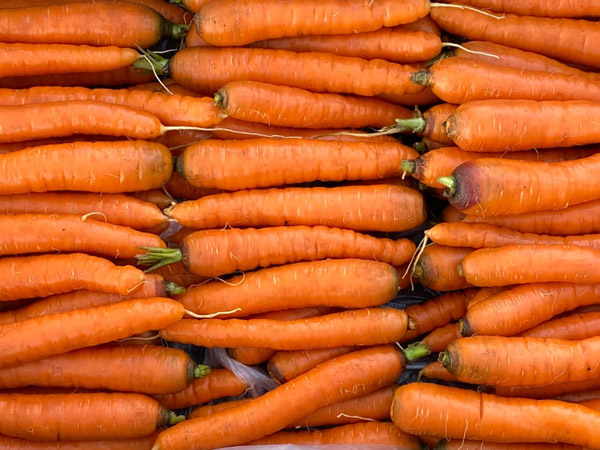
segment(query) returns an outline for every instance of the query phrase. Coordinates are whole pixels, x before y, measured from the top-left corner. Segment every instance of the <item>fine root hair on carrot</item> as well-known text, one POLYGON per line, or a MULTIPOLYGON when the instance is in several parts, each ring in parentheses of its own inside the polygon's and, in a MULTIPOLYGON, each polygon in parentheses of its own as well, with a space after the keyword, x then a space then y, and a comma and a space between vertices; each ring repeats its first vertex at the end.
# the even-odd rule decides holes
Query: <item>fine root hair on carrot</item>
POLYGON ((100 212, 91 212, 81 216, 81 220, 84 221, 85 221, 92 216, 97 216, 97 215, 101 216, 104 220, 104 222, 107 222, 107 218, 105 214, 100 212))
POLYGON ((350 415, 342 413, 341 413, 336 416, 338 418, 346 417, 347 418, 354 419, 358 419, 362 421, 371 422, 377 422, 377 420, 375 419, 359 416, 350 415))
POLYGON ((200 315, 188 310, 184 310, 184 314, 198 319, 206 319, 213 318, 217 317, 221 315, 233 314, 237 312, 242 311, 242 307, 239 307, 229 311, 218 312, 210 314, 204 315, 200 315))
POLYGON ((442 47, 451 47, 458 48, 468 53, 475 54, 492 57, 493 58, 499 59, 501 58, 497 55, 489 53, 471 50, 459 44, 448 42, 444 42, 443 44, 442 42, 442 47))
MULTIPOLYGON (((235 287, 236 286, 240 285, 244 282, 246 277, 246 273, 245 272, 241 272, 242 277, 241 278, 238 282, 233 283, 219 277, 217 277, 211 278, 217 281, 219 281, 229 286, 235 287)), ((223 228, 226 229, 232 229, 232 227, 231 226, 227 226, 223 228)))
POLYGON ((138 46, 138 50, 141 54, 141 57, 145 59, 149 64, 155 78, 165 91, 168 95, 174 95, 163 82, 158 75, 155 68, 153 63, 149 56, 158 56, 159 51, 154 53, 147 51, 142 48, 138 46))
POLYGON ((157 332, 155 335, 153 335, 145 337, 141 337, 133 336, 116 340, 115 342, 124 342, 132 340, 150 341, 161 337, 160 336, 157 332))
POLYGON ((415 270, 417 264, 422 254, 427 246, 428 237, 425 235, 424 237, 418 245, 411 259, 407 265, 407 269, 402 278, 406 277, 410 270, 411 276, 411 287, 414 291, 414 286, 412 280, 415 270))
POLYGON ((430 3, 430 7, 451 7, 461 9, 465 9, 470 10, 495 19, 500 20, 505 18, 505 14, 499 15, 492 14, 482 10, 472 7, 464 5, 453 4, 437 3, 430 3))

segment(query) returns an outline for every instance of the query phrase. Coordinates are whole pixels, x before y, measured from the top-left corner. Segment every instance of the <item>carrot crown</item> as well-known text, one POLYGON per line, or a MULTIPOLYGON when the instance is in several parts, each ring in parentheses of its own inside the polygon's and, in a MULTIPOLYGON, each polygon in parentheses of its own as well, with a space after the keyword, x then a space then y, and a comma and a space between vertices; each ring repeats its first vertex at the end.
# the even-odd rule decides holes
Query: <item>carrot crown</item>
POLYGON ((198 379, 203 377, 211 372, 211 368, 209 366, 201 364, 198 364, 194 369, 194 378, 198 379))
POLYGON ((414 361, 430 354, 431 354, 430 348, 425 344, 419 342, 415 342, 417 343, 410 344, 404 351, 405 356, 408 361, 414 361))
POLYGON ((437 181, 441 184, 446 187, 445 191, 446 197, 450 197, 454 195, 456 191, 456 179, 452 176, 442 176, 444 177, 439 177, 437 181))
POLYGON ((180 249, 174 249, 151 247, 139 247, 144 250, 148 253, 135 255, 140 265, 152 266, 144 271, 146 273, 150 272, 156 269, 169 264, 182 261, 182 254, 180 249))
POLYGON ((451 358, 449 353, 447 352, 440 352, 439 355, 438 359, 442 364, 445 368, 447 368, 451 366, 451 358))
POLYGON ((411 81, 416 84, 419 85, 427 86, 429 84, 429 80, 432 73, 428 70, 421 70, 411 75, 411 81))
POLYGON ((176 24, 166 20, 164 22, 164 35, 176 39, 183 39, 189 30, 189 25, 181 24, 176 24))
POLYGON ((413 173, 416 167, 416 164, 414 160, 402 160, 401 166, 400 166, 402 171, 406 173, 411 174, 413 173))
POLYGON ((185 293, 185 288, 176 284, 176 283, 169 281, 165 280, 164 284, 167 295, 171 296, 174 295, 179 295, 185 293))
POLYGON ((138 49, 142 54, 142 58, 139 59, 132 65, 136 68, 144 70, 151 72, 154 72, 159 75, 167 75, 169 72, 169 59, 164 58, 152 52, 142 49, 138 49))

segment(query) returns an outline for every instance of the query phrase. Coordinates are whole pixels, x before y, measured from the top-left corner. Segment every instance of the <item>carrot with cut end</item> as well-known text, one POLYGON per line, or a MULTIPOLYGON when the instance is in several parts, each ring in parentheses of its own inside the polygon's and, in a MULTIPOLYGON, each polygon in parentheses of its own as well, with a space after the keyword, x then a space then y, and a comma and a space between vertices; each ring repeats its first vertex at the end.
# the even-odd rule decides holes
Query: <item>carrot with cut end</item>
POLYGON ((449 145, 454 145, 454 142, 448 137, 444 128, 443 124, 456 109, 457 105, 450 103, 443 103, 432 107, 422 114, 418 110, 413 118, 399 118, 396 121, 396 128, 401 132, 412 132, 436 142, 449 145))
POLYGON ((302 139, 277 140, 269 139, 250 139, 239 141, 229 141, 207 140, 190 146, 176 159, 177 170, 188 182, 200 187, 215 187, 230 191, 278 186, 315 181, 373 180, 403 175, 400 166, 403 159, 412 159, 419 156, 414 150, 399 143, 367 142, 338 142, 302 139))
POLYGON ((419 381, 423 376, 430 379, 444 380, 445 381, 456 382, 460 381, 456 377, 449 373, 440 361, 434 361, 428 365, 419 372, 418 377, 419 381))
POLYGON ((94 441, 34 441, 4 436, 0 438, 0 449, 5 450, 101 450, 151 450, 151 449, 156 438, 157 432, 141 438, 129 439, 117 439, 94 441))
POLYGON ((7 389, 29 386, 66 387, 96 389, 153 394, 165 394, 180 391, 196 378, 200 378, 211 370, 204 365, 198 365, 182 350, 157 346, 124 346, 86 348, 18 365, 0 369, 0 389, 7 389), (101 367, 100 371, 94 370, 101 367))
POLYGON ((241 444, 262 437, 280 430, 290 423, 303 417, 329 404, 366 394, 394 382, 404 369, 404 360, 394 346, 378 346, 343 355, 326 364, 320 365, 305 374, 263 395, 237 407, 210 416, 193 419, 182 423, 161 433, 157 439, 155 450, 186 449, 191 450, 212 449, 241 444), (235 433, 228 431, 235 429, 235 433))
POLYGON ((408 327, 408 317, 404 311, 387 308, 374 308, 346 311, 307 319, 284 321, 279 321, 264 319, 252 319, 248 320, 236 319, 223 320, 219 319, 209 319, 197 320, 185 319, 160 331, 161 337, 166 340, 208 347, 242 347, 247 346, 267 348, 278 350, 295 350, 321 348, 335 348, 345 346, 367 346, 391 343, 403 337, 408 327))
POLYGON ((459 275, 458 267, 462 260, 474 250, 470 248, 454 247, 443 246, 436 244, 426 246, 425 248, 417 261, 413 270, 413 277, 422 285, 434 290, 441 291, 450 291, 472 287, 469 282, 459 275))
POLYGON ((0 331, 3 337, 0 347, 0 368, 35 360, 81 348, 102 344, 148 331, 163 328, 180 320, 183 315, 183 307, 175 301, 163 298, 128 300, 114 304, 50 315, 0 326, 0 331))
POLYGON ((315 93, 299 88, 275 85, 251 81, 232 81, 220 88, 215 95, 215 103, 227 116, 237 119, 270 125, 314 129, 327 128, 352 128, 373 127, 382 128, 393 124, 396 119, 405 119, 411 117, 411 110, 375 98, 346 96, 332 93, 315 93))
POLYGON ((464 0, 460 3, 480 8, 487 9, 500 13, 511 13, 525 16, 548 17, 556 17, 560 18, 571 17, 581 17, 585 18, 596 17, 600 17, 600 8, 598 4, 592 0, 566 0, 548 0, 542 3, 532 0, 464 0))
POLYGON ((425 203, 422 195, 416 190, 406 187, 381 184, 366 186, 347 186, 327 188, 321 187, 248 190, 207 196, 195 201, 180 203, 167 210, 166 214, 184 226, 200 229, 221 228, 227 225, 234 227, 253 227, 306 225, 310 226, 321 225, 343 228, 359 231, 405 231, 422 225, 426 219, 425 203))
POLYGON ((530 337, 551 338, 574 340, 582 340, 600 335, 600 312, 596 311, 577 313, 545 322, 522 333, 518 336, 530 337))
POLYGON ((276 352, 269 360, 267 365, 267 369, 271 377, 281 384, 286 382, 304 373, 322 363, 336 357, 353 351, 354 347, 341 347, 339 348, 287 351, 276 352))
POLYGON ((391 412, 392 421, 402 430, 411 434, 436 436, 445 438, 507 442, 561 442, 592 447, 596 446, 600 435, 600 412, 583 406, 554 400, 534 400, 522 398, 505 398, 457 388, 421 383, 412 383, 401 387, 396 391, 391 412), (421 414, 423 405, 427 405, 430 414, 421 414))
POLYGON ((379 261, 395 266, 400 265, 408 261, 415 250, 415 244, 407 239, 394 240, 374 237, 347 230, 322 226, 309 227, 303 226, 283 227, 210 230, 197 231, 185 237, 178 249, 143 248, 147 253, 138 255, 139 264, 159 266, 181 261, 186 269, 195 274, 206 276, 216 276, 263 267, 305 261, 353 258, 379 261))

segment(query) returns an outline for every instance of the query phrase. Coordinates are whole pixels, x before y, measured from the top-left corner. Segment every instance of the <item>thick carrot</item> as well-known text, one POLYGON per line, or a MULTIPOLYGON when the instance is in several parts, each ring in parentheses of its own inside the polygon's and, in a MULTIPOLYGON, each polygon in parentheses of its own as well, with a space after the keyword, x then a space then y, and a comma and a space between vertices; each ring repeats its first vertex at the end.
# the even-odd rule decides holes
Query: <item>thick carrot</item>
POLYGON ((78 441, 108 439, 127 439, 147 436, 166 424, 175 423, 181 419, 161 407, 158 402, 144 395, 128 393, 71 393, 42 395, 24 394, 0 394, 0 404, 7 415, 0 424, 0 433, 9 436, 33 440, 49 441, 54 440, 74 440, 78 441))
MULTIPOLYGON (((57 44, 0 43, 0 77, 22 77, 79 72, 84 73, 108 71, 123 68, 132 64, 139 59, 139 54, 133 49, 113 47, 98 47, 57 44)), ((419 91, 420 86, 415 90, 419 91)))
POLYGON ((181 263, 174 263, 156 269, 146 276, 154 274, 162 276, 168 282, 174 283, 176 285, 186 288, 203 282, 207 280, 207 277, 196 275, 191 273, 186 270, 181 263))
POLYGON ((245 445, 263 445, 263 446, 291 444, 309 446, 314 445, 333 444, 355 446, 365 445, 388 446, 410 450, 419 450, 423 448, 420 439, 401 431, 393 424, 382 422, 364 422, 322 430, 291 432, 279 432, 248 443, 245 445))
POLYGON ((152 190, 141 191, 130 193, 131 196, 147 203, 150 203, 155 205, 161 210, 168 208, 169 206, 173 206, 173 199, 166 194, 163 189, 150 189, 152 190))
POLYGON ((457 105, 449 103, 444 103, 432 107, 422 114, 417 111, 414 118, 406 119, 399 118, 396 122, 397 127, 401 132, 409 131, 428 138, 429 139, 443 144, 454 145, 453 141, 448 137, 442 124, 446 121, 451 114, 456 110, 457 105))
POLYGON ((122 439, 94 441, 34 441, 23 439, 8 437, 0 437, 0 449, 3 450, 97 450, 151 450, 156 437, 156 433, 141 438, 129 439, 122 439))
POLYGON ((51 4, 8 9, 0 9, 0 41, 7 43, 60 44, 150 48, 164 37, 182 38, 189 26, 185 25, 176 25, 166 20, 155 10, 146 6, 129 2, 113 2, 109 3, 97 2, 76 2, 68 4, 51 4))
POLYGON ((596 17, 600 17, 600 6, 592 0, 579 0, 575 1, 571 0, 547 0, 542 3, 532 0, 463 0, 461 3, 484 9, 488 9, 497 12, 511 13, 526 16, 549 17, 556 17, 560 18, 571 17, 581 17, 585 18, 596 17))
POLYGON ((594 337, 582 340, 570 341, 551 338, 487 336, 475 336, 458 339, 449 344, 445 352, 440 354, 439 359, 449 372, 465 383, 506 386, 542 386, 548 384, 580 381, 599 377, 600 367, 597 356, 600 337, 594 337), (526 358, 528 364, 518 367, 518 362, 512 358, 516 355, 526 358))
POLYGON ((433 93, 441 99, 449 103, 462 104, 470 101, 492 99, 563 100, 581 100, 600 101, 600 79, 570 74, 540 72, 527 70, 459 57, 441 59, 428 69, 414 74, 413 79, 415 83, 425 85, 432 89, 433 93))
POLYGON ((538 399, 543 399, 556 397, 568 401, 574 400, 577 401, 584 397, 584 393, 588 391, 600 388, 600 378, 596 378, 577 382, 572 382, 551 384, 544 386, 520 386, 510 387, 498 386, 485 388, 497 395, 509 397, 524 397, 538 399))
POLYGON ((498 248, 489 248, 476 250, 464 258, 459 267, 460 272, 467 282, 473 285, 482 287, 534 283, 557 282, 590 284, 600 282, 600 273, 597 272, 595 260, 600 254, 599 250, 573 245, 510 245, 498 248))
POLYGON ((251 81, 232 81, 220 88, 215 95, 215 103, 228 116, 237 119, 271 125, 313 129, 327 128, 352 128, 373 127, 382 128, 393 124, 396 119, 405 119, 411 117, 411 111, 403 107, 374 98, 364 97, 356 97, 331 93, 315 93, 299 88, 275 85, 251 81))
POLYGON ((3 337, 0 347, 0 367, 5 367, 63 353, 81 348, 102 344, 148 331, 163 328, 180 320, 183 315, 183 307, 175 301, 164 298, 150 298, 146 299, 127 300, 119 303, 63 313, 54 314, 0 326, 0 331, 3 337))
POLYGON ((577 313, 554 319, 543 323, 520 334, 520 336, 528 337, 551 338, 574 340, 580 340, 589 338, 600 335, 600 312, 596 311, 577 313))
POLYGON ((411 434, 436 436, 443 438, 478 440, 501 442, 561 442, 592 447, 596 447, 600 436, 600 412, 580 405, 552 400, 534 400, 522 398, 505 398, 457 388, 421 383, 413 383, 399 387, 395 394, 391 415, 393 422, 402 430, 411 434), (424 414, 423 405, 427 405, 428 414, 424 414))
POLYGON ((176 125, 196 127, 208 127, 218 124, 223 120, 224 116, 218 109, 211 98, 205 97, 193 97, 150 92, 141 90, 113 89, 90 89, 82 87, 40 87, 19 90, 0 89, 0 105, 9 106, 56 102, 77 101, 94 101, 126 106, 137 110, 144 111, 155 116, 165 125, 176 125))
POLYGON ((423 376, 430 379, 434 379, 454 382, 458 382, 458 379, 447 371, 440 361, 434 361, 426 366, 420 371, 418 376, 420 381, 423 376))
POLYGON ((467 304, 467 310, 471 308, 477 304, 482 302, 511 288, 510 286, 502 286, 500 287, 480 288, 475 295, 471 298, 467 304))
POLYGON ((221 228, 227 225, 234 227, 252 227, 302 225, 321 225, 351 229, 357 231, 405 231, 422 225, 426 219, 425 203, 422 195, 417 191, 407 187, 377 184, 369 186, 347 186, 328 188, 322 187, 249 190, 211 195, 195 201, 181 203, 166 211, 168 215, 184 226, 200 229, 221 228))
POLYGON ((252 43, 251 47, 287 50, 299 52, 322 52, 345 56, 359 57, 366 59, 380 59, 393 62, 408 63, 428 60, 438 55, 442 49, 442 43, 439 35, 422 31, 410 31, 399 27, 389 28, 385 27, 375 31, 345 35, 312 35, 289 38, 271 39, 252 43))
POLYGON ((158 346, 123 346, 86 348, 6 368, 0 370, 0 385, 2 389, 30 386, 65 387, 96 389, 153 394, 165 394, 180 391, 196 378, 201 378, 209 371, 208 367, 195 364, 188 354, 182 350, 158 346))
POLYGON ((437 328, 432 331, 420 341, 409 345, 405 350, 405 356, 409 361, 413 361, 430 354, 444 351, 450 343, 458 339, 462 338, 459 328, 459 323, 453 322, 437 328))
POLYGON ((201 7, 194 19, 198 34, 210 44, 229 47, 249 44, 260 40, 287 37, 301 36, 309 34, 349 34, 373 31, 383 27, 390 27, 415 21, 429 13, 429 2, 424 0, 406 0, 400 9, 393 1, 384 1, 374 4, 364 1, 347 3, 337 1, 319 2, 314 0, 300 3, 282 3, 275 0, 268 0, 258 4, 254 2, 242 0, 224 0, 218 3, 208 2, 201 7))
MULTIPOLYGON (((425 87, 413 83, 410 78, 416 67, 393 63, 381 60, 368 60, 316 52, 308 52, 298 53, 289 51, 252 48, 222 48, 196 47, 181 50, 169 61, 168 70, 173 79, 181 86, 200 92, 215 92, 222 86, 232 81, 246 80, 300 88, 316 92, 345 93, 368 96, 372 96, 385 93, 400 95, 421 92, 425 87), (265 72, 264 68, 269 66, 270 70, 265 72)), ((136 65, 146 69, 147 61, 140 60, 136 65)), ((289 16, 290 12, 286 11, 285 16, 289 16)))
POLYGON ((34 147, 49 145, 70 143, 79 142, 112 142, 120 140, 120 138, 115 136, 89 135, 78 134, 76 135, 61 137, 55 137, 42 139, 38 139, 16 142, 8 142, 0 143, 0 153, 8 153, 34 147))
POLYGON ((280 383, 284 383, 304 373, 322 363, 336 357, 353 351, 353 347, 341 347, 339 348, 290 351, 283 351, 275 353, 269 360, 267 365, 267 369, 271 377, 280 383))
POLYGON ((569 444, 555 443, 504 443, 477 441, 470 441, 460 439, 444 440, 439 441, 434 450, 584 450, 584 447, 569 444))
POLYGON ((407 262, 415 250, 415 244, 407 239, 392 240, 385 238, 377 238, 347 230, 322 226, 309 227, 305 226, 210 230, 197 231, 184 238, 179 249, 159 249, 145 248, 148 252, 137 257, 142 265, 163 265, 181 261, 186 269, 195 274, 207 276, 216 276, 263 267, 305 261, 312 261, 331 258, 336 259, 354 258, 359 259, 375 260, 397 266, 407 262))
POLYGON ((400 163, 404 159, 412 159, 419 156, 414 150, 399 143, 338 142, 301 139, 278 140, 251 139, 240 141, 228 141, 208 140, 189 146, 177 160, 177 170, 188 182, 201 187, 215 187, 231 191, 236 190, 280 186, 315 181, 373 180, 401 175, 400 163))
POLYGON ((133 192, 161 187, 172 175, 172 157, 167 148, 160 144, 141 141, 123 141, 111 143, 99 142, 95 143, 83 142, 36 147, 0 156, 0 164, 2 168, 0 172, 0 191, 1 195, 51 191, 82 191, 108 193, 133 192))
POLYGON ((526 16, 519 16, 510 14, 496 15, 489 13, 483 14, 479 11, 452 7, 431 8, 431 16, 446 32, 463 36, 471 40, 480 40, 492 42, 523 50, 534 52, 566 62, 576 63, 592 67, 600 67, 600 55, 594 44, 600 35, 600 27, 596 22, 561 18, 542 18, 526 16))
POLYGON ((154 396, 165 408, 174 410, 205 403, 219 398, 242 395, 249 387, 246 382, 238 378, 234 373, 227 369, 211 369, 211 371, 203 377, 193 381, 182 390, 174 393, 154 396))
POLYGON ((414 321, 416 328, 413 330, 408 330, 405 336, 400 341, 401 343, 413 340, 419 336, 429 332, 436 328, 443 326, 451 322, 456 321, 464 315, 467 309, 467 303, 478 291, 474 289, 468 289, 459 291, 446 293, 435 298, 427 301, 422 304, 416 304, 408 306, 405 310, 409 317, 414 321))
POLYGON ((404 311, 388 308, 373 308, 340 312, 301 320, 277 321, 265 319, 232 319, 228 320, 212 319, 197 320, 185 319, 160 331, 160 335, 166 340, 208 347, 242 347, 247 346, 267 348, 278 350, 295 350, 321 348, 332 348, 357 345, 366 346, 384 344, 394 342, 403 337, 407 330, 408 319, 404 311))
POLYGON ((451 247, 435 244, 431 244, 425 248, 414 266, 413 277, 422 285, 428 288, 439 291, 450 291, 472 287, 469 282, 459 275, 458 267, 462 260, 474 250, 474 249, 458 247, 451 247))
POLYGON ((378 346, 343 355, 326 364, 320 365, 305 374, 273 390, 238 407, 209 416, 186 421, 160 434, 155 445, 155 450, 184 449, 192 450, 211 449, 240 444, 263 437, 280 430, 290 423, 303 417, 329 404, 366 394, 394 382, 404 369, 404 361, 397 349, 392 346, 378 346))

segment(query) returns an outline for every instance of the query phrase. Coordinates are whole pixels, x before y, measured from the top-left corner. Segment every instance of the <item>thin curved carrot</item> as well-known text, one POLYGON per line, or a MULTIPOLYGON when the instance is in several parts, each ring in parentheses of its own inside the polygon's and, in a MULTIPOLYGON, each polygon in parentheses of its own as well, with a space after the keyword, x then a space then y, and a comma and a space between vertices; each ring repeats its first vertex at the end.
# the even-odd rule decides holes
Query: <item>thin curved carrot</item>
POLYGON ((576 401, 586 398, 586 392, 600 388, 600 378, 586 380, 577 382, 572 382, 551 384, 544 386, 516 386, 512 387, 496 386, 486 387, 487 390, 497 395, 508 397, 523 397, 537 399, 557 398, 566 401, 576 401))
POLYGON ((232 81, 221 87, 215 95, 215 103, 227 116, 237 119, 271 125, 313 129, 328 128, 355 128, 372 127, 381 128, 392 125, 396 119, 405 119, 411 116, 411 111, 403 107, 374 98, 348 96, 332 93, 315 93, 299 88, 249 81, 232 81))
POLYGON ((548 17, 556 17, 560 18, 571 17, 580 17, 585 18, 600 17, 600 8, 598 4, 592 0, 566 0, 548 0, 543 3, 538 2, 534 0, 465 0, 460 3, 501 13, 511 13, 525 16, 548 17))
POLYGON ((211 449, 241 444, 262 437, 280 430, 288 424, 305 416, 329 404, 366 394, 394 382, 404 369, 404 362, 397 349, 392 346, 377 346, 343 355, 333 360, 328 364, 318 366, 304 375, 240 406, 205 417, 189 420, 161 433, 157 439, 155 450, 184 449, 192 450, 211 449), (369 367, 367 377, 363 367, 369 367))
POLYGON ((338 142, 301 139, 276 140, 259 139, 251 139, 240 141, 229 141, 207 140, 190 146, 176 159, 177 171, 189 182, 200 187, 215 187, 226 190, 236 190, 280 186, 315 181, 373 180, 402 175, 400 165, 402 160, 416 158, 417 154, 414 150, 399 143, 367 142, 338 142))
POLYGON ((572 340, 580 340, 589 338, 600 335, 600 312, 595 311, 590 312, 576 313, 545 322, 522 333, 518 336, 545 338, 552 338, 572 340))
POLYGON ((412 132, 436 142, 448 145, 454 145, 454 142, 448 137, 442 124, 446 121, 451 114, 456 110, 457 105, 450 103, 443 103, 432 107, 422 114, 417 111, 414 118, 401 119, 396 121, 396 126, 399 131, 403 132, 407 131, 412 132))
MULTIPOLYGON (((161 211, 173 205, 172 197, 168 196, 162 189, 150 189, 152 190, 141 191, 130 193, 129 195, 146 203, 150 203, 158 207, 161 211)), ((1 196, 0 199, 1 202, 1 196)))
POLYGON ((0 448, 3 450, 81 450, 85 448, 87 450, 151 450, 151 449, 156 438, 157 432, 141 438, 129 439, 117 439, 94 441, 34 441, 23 439, 8 437, 0 437, 0 448))
POLYGON ((450 247, 437 244, 432 244, 425 247, 414 267, 413 272, 413 277, 422 285, 428 288, 439 291, 450 291, 467 288, 472 286, 465 278, 460 276, 458 270, 458 266, 465 257, 471 253, 474 249, 459 247, 450 247))
POLYGON ((277 352, 268 360, 267 369, 271 377, 281 384, 286 382, 304 373, 322 363, 336 357, 353 351, 354 347, 342 347, 338 348, 289 351, 283 351, 277 352))
POLYGON ((420 381, 423 376, 430 379, 445 380, 443 381, 457 382, 459 381, 456 377, 450 374, 440 361, 435 361, 430 363, 421 370, 418 375, 420 381))

